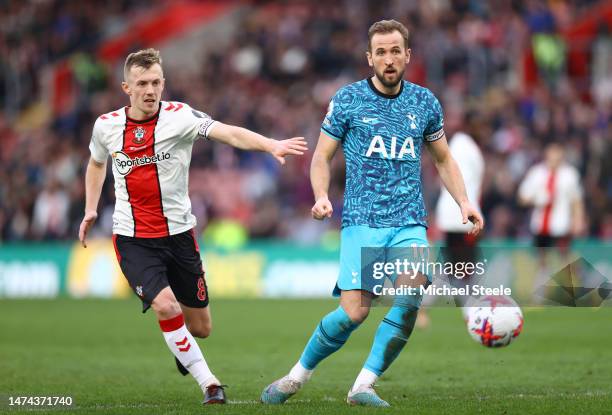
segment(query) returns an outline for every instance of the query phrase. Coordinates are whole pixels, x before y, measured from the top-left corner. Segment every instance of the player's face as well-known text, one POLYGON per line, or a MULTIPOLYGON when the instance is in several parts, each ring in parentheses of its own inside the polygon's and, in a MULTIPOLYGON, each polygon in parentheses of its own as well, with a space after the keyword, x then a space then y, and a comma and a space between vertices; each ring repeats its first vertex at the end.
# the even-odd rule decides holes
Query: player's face
POLYGON ((133 111, 141 115, 149 115, 155 113, 158 109, 164 87, 164 81, 162 67, 158 64, 154 64, 148 69, 138 66, 132 66, 128 73, 127 80, 121 84, 124 92, 130 96, 130 101, 133 111))
POLYGON ((551 168, 556 168, 563 162, 564 156, 564 152, 563 147, 557 144, 553 144, 548 146, 545 151, 545 158, 547 165, 551 168))
POLYGON ((374 69, 375 75, 380 82, 387 88, 395 88, 403 78, 406 64, 410 61, 410 50, 405 47, 403 37, 399 31, 395 31, 390 33, 378 33, 374 34, 371 40, 370 51, 367 52, 368 64, 374 69))

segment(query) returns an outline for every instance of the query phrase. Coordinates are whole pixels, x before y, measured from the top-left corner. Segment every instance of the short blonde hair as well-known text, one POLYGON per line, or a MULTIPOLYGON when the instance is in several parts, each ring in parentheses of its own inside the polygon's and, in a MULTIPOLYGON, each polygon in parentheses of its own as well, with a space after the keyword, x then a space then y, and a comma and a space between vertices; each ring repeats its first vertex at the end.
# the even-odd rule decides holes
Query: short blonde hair
POLYGON ((401 34, 404 40, 404 45, 407 50, 409 47, 409 32, 407 28, 401 23, 395 20, 391 19, 392 20, 383 20, 373 23, 370 27, 368 31, 368 50, 371 51, 371 43, 372 39, 375 34, 379 33, 383 34, 390 33, 397 31, 401 34))
POLYGON ((126 81, 131 67, 136 66, 148 69, 155 64, 159 64, 161 67, 162 59, 159 51, 153 48, 146 48, 129 54, 126 59, 124 66, 124 77, 126 81))

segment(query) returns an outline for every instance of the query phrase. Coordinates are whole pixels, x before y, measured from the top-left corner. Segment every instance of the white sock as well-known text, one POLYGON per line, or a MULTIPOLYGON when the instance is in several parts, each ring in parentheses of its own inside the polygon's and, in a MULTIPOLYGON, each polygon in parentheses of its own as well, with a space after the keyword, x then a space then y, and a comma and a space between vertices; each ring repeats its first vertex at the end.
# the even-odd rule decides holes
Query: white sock
POLYGON ((288 376, 293 379, 301 383, 304 383, 310 379, 314 370, 305 369, 299 361, 298 361, 290 371, 288 376))
POLYGON ((220 383, 210 370, 196 341, 184 324, 184 316, 181 314, 171 319, 159 321, 163 336, 167 344, 171 351, 194 378, 202 390, 212 384, 220 385, 220 383))
POLYGON ((356 391, 360 385, 373 385, 376 381, 379 376, 369 370, 364 368, 363 367, 358 375, 351 391, 356 391))

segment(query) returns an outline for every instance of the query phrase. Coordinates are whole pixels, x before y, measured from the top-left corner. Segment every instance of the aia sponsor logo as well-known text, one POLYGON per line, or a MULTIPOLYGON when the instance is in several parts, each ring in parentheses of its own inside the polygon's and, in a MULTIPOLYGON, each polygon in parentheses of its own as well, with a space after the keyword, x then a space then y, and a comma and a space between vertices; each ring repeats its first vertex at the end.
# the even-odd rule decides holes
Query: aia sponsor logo
POLYGON ((412 137, 408 137, 402 140, 394 136, 389 140, 384 140, 382 136, 376 135, 371 140, 370 144, 366 153, 366 157, 375 157, 379 158, 400 160, 407 159, 416 159, 414 141, 412 137))
POLYGON ((164 152, 158 153, 152 156, 145 156, 132 158, 123 151, 119 151, 112 154, 113 163, 117 171, 121 176, 125 176, 131 172, 133 168, 151 164, 155 164, 162 161, 170 159, 171 155, 172 154, 164 152))
POLYGON ((133 130, 134 138, 133 137, 132 141, 134 144, 139 145, 143 144, 145 141, 146 130, 143 127, 139 126, 133 130))

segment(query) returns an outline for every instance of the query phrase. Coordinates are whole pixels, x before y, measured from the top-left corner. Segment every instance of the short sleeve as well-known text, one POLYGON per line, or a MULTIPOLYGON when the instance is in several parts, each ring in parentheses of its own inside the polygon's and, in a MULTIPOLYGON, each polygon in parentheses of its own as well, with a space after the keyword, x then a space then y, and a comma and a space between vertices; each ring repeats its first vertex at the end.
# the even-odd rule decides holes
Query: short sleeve
POLYGON ((535 204, 539 205, 537 198, 538 193, 542 195, 547 196, 547 192, 539 192, 541 188, 541 181, 538 180, 538 176, 537 167, 531 167, 527 172, 524 178, 520 184, 518 190, 518 194, 520 198, 535 204))
POLYGON ((211 130, 216 122, 207 114, 193 108, 187 104, 178 102, 166 102, 167 106, 165 109, 172 116, 169 120, 177 130, 178 135, 189 141, 194 141, 201 138, 208 139, 211 130))
POLYGON ((109 154, 108 150, 102 141, 102 135, 100 129, 100 120, 97 120, 95 124, 92 132, 92 136, 90 141, 89 148, 92 157, 96 162, 100 163, 104 163, 107 159, 109 154))
POLYGON ((193 121, 195 122, 197 128, 197 132, 196 139, 203 138, 208 139, 211 130, 216 123, 209 115, 203 112, 191 108, 191 113, 193 117, 193 121))
POLYGON ((519 197, 525 199, 529 199, 532 197, 533 179, 534 176, 531 168, 526 174, 520 184, 518 188, 518 193, 519 197))
POLYGON ((427 125, 424 131, 424 137, 425 141, 430 142, 435 141, 441 138, 444 134, 443 126, 444 124, 443 111, 441 106, 437 98, 431 93, 431 100, 429 108, 429 114, 428 118, 427 125))
POLYGON ((328 107, 327 112, 322 123, 321 130, 323 132, 331 138, 337 140, 342 140, 348 130, 348 119, 342 98, 344 93, 340 89, 331 100, 328 107))

